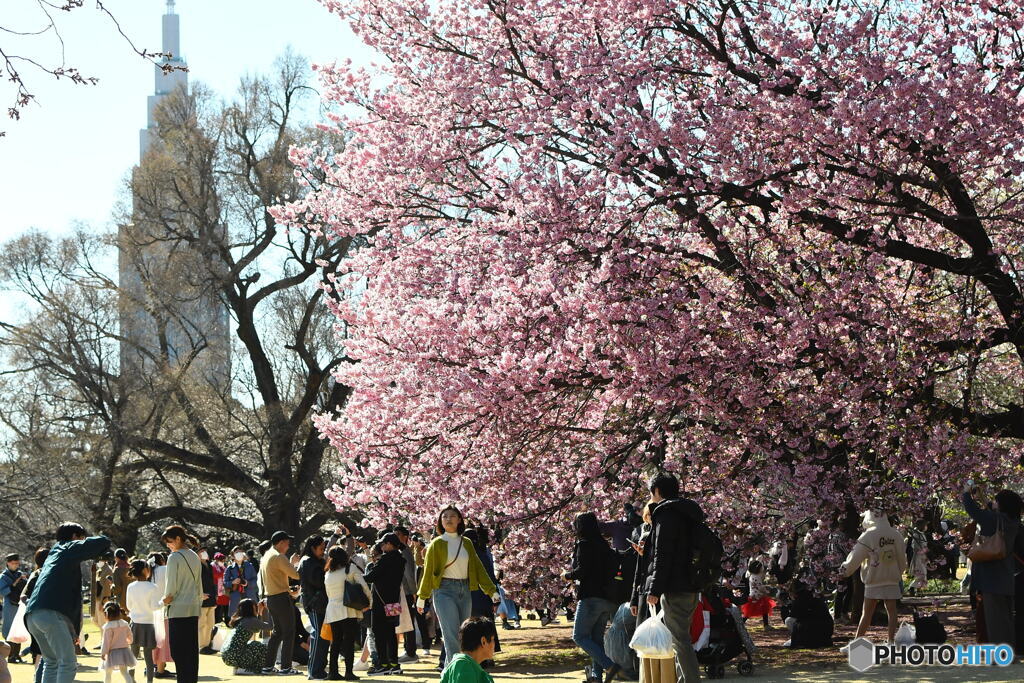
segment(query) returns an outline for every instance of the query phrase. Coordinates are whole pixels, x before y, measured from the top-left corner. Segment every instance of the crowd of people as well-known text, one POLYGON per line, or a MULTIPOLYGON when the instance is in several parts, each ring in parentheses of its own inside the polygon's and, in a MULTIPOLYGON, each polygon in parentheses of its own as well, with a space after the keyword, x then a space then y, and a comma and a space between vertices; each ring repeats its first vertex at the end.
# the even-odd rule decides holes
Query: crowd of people
MULTIPOLYGON (((109 683, 115 674, 127 682, 175 677, 180 683, 196 683, 200 674, 200 654, 217 655, 238 674, 299 675, 299 665, 310 680, 358 680, 357 670, 374 677, 402 674, 402 665, 437 647, 442 681, 486 681, 500 642, 493 620, 497 614, 507 629, 519 626, 518 608, 500 587, 486 527, 469 524, 457 507, 445 506, 427 538, 402 526, 353 534, 344 524, 293 547, 296 538, 280 530, 254 550, 234 546, 228 555, 211 551, 179 524, 166 527, 159 539, 165 550, 137 558, 70 521, 58 527, 54 544, 37 550, 29 573, 18 555, 8 555, 0 580, 4 640, 20 627, 31 636, 31 650, 21 653, 18 641, 3 644, 10 664, 34 660, 36 682, 65 683, 74 680, 78 656, 84 653, 82 567, 89 560, 89 615, 100 632, 100 667, 109 683)), ((930 575, 955 577, 962 551, 968 554, 969 588, 980 642, 1018 644, 1024 636, 1021 581, 1024 534, 1018 534, 1023 502, 1018 494, 1003 489, 987 501, 970 482, 960 500, 974 527, 956 531, 946 522, 941 531, 957 534, 955 557, 939 542, 937 563, 923 526, 915 520, 906 527, 880 509, 864 512, 859 538, 848 538, 822 520, 799 541, 795 536, 768 543, 759 535, 745 539, 726 529, 721 538, 709 527, 700 504, 681 495, 678 478, 661 473, 648 481, 649 499, 639 510, 627 504, 620 519, 603 522, 591 511, 575 517, 572 561, 562 577, 576 587, 576 603, 561 602, 573 624, 573 639, 592 661, 585 672, 590 683, 639 678, 646 683, 699 680, 701 664, 709 674, 721 673, 721 663, 753 653, 745 621, 787 629, 791 648, 831 648, 834 621, 854 617, 857 637, 869 633, 878 604, 884 605, 888 642, 895 640, 900 599, 930 575), (656 615, 671 634, 673 657, 639 657, 630 645, 634 632, 656 615)), ((546 624, 555 618, 555 604, 537 611, 546 624)))
MULTIPOLYGON (((419 660, 418 650, 439 649, 438 668, 448 680, 486 680, 478 674, 493 663, 493 650, 501 647, 492 619, 501 600, 487 528, 469 525, 458 508, 449 505, 440 511, 429 540, 400 526, 381 531, 353 533, 342 524, 327 535, 313 534, 294 552, 294 536, 279 530, 256 549, 233 548, 229 555, 212 553, 180 524, 167 527, 159 538, 166 551, 152 552, 146 557, 131 557, 103 535, 89 537, 81 525, 68 522, 58 528, 54 545, 37 550, 34 572, 23 572, 19 556, 10 554, 0 579, 3 601, 3 632, 6 639, 20 612, 31 646, 36 682, 63 683, 74 680, 79 656, 86 653, 82 621, 89 616, 100 631, 100 667, 108 682, 117 674, 127 682, 173 677, 180 683, 193 683, 199 679, 200 654, 216 654, 238 674, 297 675, 301 665, 310 680, 358 680, 357 670, 375 676, 402 674, 401 663, 419 660), (82 564, 88 564, 88 615, 83 611, 82 564)), ((506 599, 507 608, 500 610, 507 629, 519 622, 514 606, 506 599)), ((13 642, 3 665, 25 662, 18 644, 13 642)))
MULTIPOLYGON (((1024 534, 1018 534, 1022 509, 1021 496, 1005 489, 982 503, 972 481, 962 495, 963 512, 973 521, 958 533, 944 520, 929 544, 919 519, 907 527, 881 509, 864 512, 859 537, 850 539, 823 520, 804 536, 802 547, 795 535, 767 545, 760 535, 745 540, 727 532, 711 574, 701 573, 702 529, 707 529, 704 512, 697 502, 681 496, 677 478, 662 473, 649 481, 650 498, 638 520, 629 504, 623 519, 602 524, 593 512, 582 513, 574 520, 575 543, 571 568, 563 576, 575 582, 578 602, 572 639, 592 660, 586 672, 588 683, 640 678, 643 682, 700 680, 701 664, 710 675, 721 674, 721 663, 754 649, 744 622, 758 619, 765 630, 784 627, 789 636, 786 647, 832 648, 835 621, 851 619, 857 624, 854 638, 869 634, 879 603, 885 607, 886 642, 896 641, 899 602, 909 590, 923 588, 927 578, 954 578, 963 552, 978 642, 1007 644, 1024 653, 1024 534), (659 613, 672 636, 675 658, 639 656, 627 645, 641 623, 659 613), (979 552, 979 547, 996 544, 1002 549, 994 554, 979 552), (622 591, 627 580, 632 590, 622 591)), ((922 618, 917 642, 936 642, 945 635, 933 636, 922 618)))

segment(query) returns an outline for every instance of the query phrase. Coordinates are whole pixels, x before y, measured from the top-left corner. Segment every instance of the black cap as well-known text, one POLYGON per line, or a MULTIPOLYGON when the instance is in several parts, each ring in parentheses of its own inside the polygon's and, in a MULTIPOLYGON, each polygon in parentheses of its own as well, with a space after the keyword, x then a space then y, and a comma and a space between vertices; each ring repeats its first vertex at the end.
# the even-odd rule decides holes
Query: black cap
POLYGON ((294 536, 291 535, 284 531, 276 531, 271 537, 271 543, 275 545, 280 542, 284 540, 294 540, 294 536))

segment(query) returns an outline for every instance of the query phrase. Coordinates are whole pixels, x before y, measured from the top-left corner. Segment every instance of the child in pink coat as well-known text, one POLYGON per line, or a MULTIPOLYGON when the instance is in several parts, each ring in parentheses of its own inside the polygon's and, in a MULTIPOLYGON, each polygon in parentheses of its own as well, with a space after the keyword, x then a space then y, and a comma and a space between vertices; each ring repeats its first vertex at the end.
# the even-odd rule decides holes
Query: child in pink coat
POLYGON ((104 607, 106 622, 102 628, 101 663, 99 669, 104 671, 105 683, 110 683, 113 670, 118 670, 127 683, 133 683, 133 676, 128 672, 136 667, 136 660, 131 652, 132 635, 130 625, 123 618, 123 613, 120 606, 115 602, 108 602, 104 607))

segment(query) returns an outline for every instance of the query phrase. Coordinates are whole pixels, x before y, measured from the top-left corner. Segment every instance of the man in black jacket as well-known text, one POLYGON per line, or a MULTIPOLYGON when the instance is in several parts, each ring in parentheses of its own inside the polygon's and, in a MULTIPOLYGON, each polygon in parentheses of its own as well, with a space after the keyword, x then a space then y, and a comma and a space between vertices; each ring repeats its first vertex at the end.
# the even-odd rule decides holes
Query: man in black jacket
POLYGON ((679 481, 674 475, 658 474, 651 479, 649 486, 652 502, 656 504, 652 513, 652 532, 647 542, 653 547, 646 588, 649 603, 652 607, 660 603, 665 614, 664 621, 673 635, 678 683, 689 683, 700 680, 699 666, 691 643, 690 630, 692 616, 697 604, 699 588, 693 585, 690 575, 691 554, 691 536, 693 523, 703 521, 704 514, 699 505, 691 500, 679 497, 679 481))

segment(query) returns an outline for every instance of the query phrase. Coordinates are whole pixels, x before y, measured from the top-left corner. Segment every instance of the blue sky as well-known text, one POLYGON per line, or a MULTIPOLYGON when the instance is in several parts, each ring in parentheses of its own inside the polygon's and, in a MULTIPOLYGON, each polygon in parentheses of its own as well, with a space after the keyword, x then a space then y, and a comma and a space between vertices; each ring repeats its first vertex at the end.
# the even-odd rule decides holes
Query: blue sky
MULTIPOLYGON (((21 122, 0 120, 0 130, 7 131, 0 143, 0 240, 4 241, 33 227, 52 233, 64 233, 78 220, 100 229, 110 226, 113 206, 121 196, 127 172, 138 159, 139 130, 146 122, 146 97, 153 92, 154 66, 135 55, 110 21, 87 2, 85 7, 62 17, 67 62, 101 81, 95 86, 72 85, 27 68, 22 72, 38 101, 24 110, 21 122)), ((351 33, 343 21, 326 11, 316 0, 177 0, 177 13, 181 16, 182 52, 189 65, 191 82, 202 81, 225 97, 232 95, 242 74, 269 72, 275 58, 289 46, 317 63, 349 58, 358 63, 368 63, 373 56, 351 33)), ((139 49, 160 50, 161 17, 165 12, 167 0, 104 0, 104 5, 117 16, 122 28, 139 49)), ((0 26, 18 31, 37 30, 43 25, 36 0, 0 0, 0 26)), ((60 57, 59 43, 42 37, 32 42, 32 56, 51 63, 60 57)), ((14 92, 4 83, 0 83, 0 111, 5 111, 14 92)))

